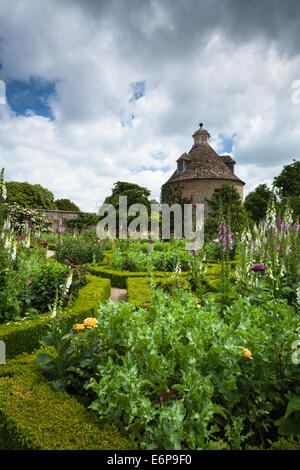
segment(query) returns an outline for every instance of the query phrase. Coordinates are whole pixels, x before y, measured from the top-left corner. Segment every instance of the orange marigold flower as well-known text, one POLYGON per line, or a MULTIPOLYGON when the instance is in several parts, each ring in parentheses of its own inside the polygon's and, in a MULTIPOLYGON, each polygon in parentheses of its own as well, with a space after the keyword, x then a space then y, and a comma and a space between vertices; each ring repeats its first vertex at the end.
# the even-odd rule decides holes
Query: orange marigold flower
POLYGON ((97 320, 94 318, 86 318, 84 321, 84 325, 88 327, 93 327, 97 326, 97 320))
POLYGON ((84 324, 76 324, 75 323, 74 328, 76 331, 84 330, 85 327, 84 324))

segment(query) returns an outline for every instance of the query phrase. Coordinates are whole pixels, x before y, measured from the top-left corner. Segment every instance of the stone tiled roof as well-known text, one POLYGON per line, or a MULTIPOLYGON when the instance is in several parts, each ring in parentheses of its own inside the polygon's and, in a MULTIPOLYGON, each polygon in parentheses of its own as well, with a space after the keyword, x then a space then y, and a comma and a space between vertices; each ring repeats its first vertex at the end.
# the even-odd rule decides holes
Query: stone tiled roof
POLYGON ((229 155, 220 155, 220 156, 225 163, 234 163, 234 164, 236 163, 234 159, 229 155))
POLYGON ((175 161, 179 162, 177 161, 184 160, 191 161, 191 157, 186 153, 184 153, 175 161))
POLYGON ((222 179, 244 183, 230 169, 225 163, 236 163, 229 155, 219 156, 208 143, 201 143, 193 146, 190 151, 186 155, 190 157, 190 161, 186 169, 182 173, 178 173, 176 170, 166 183, 186 180, 201 179, 222 179))

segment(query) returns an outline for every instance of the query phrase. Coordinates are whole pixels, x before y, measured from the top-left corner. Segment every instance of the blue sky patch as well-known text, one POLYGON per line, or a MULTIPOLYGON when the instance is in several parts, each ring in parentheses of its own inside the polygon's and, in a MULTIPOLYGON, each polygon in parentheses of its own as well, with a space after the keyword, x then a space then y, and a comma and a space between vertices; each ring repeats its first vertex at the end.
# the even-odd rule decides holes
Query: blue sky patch
POLYGON ((226 137, 222 134, 219 135, 222 141, 223 147, 223 148, 222 152, 225 153, 225 152, 230 153, 232 152, 233 143, 234 139, 235 138, 237 134, 235 133, 230 137, 226 137))
POLYGON ((156 172, 160 170, 163 172, 166 172, 170 170, 170 166, 165 166, 160 168, 151 166, 147 167, 148 166, 141 166, 133 170, 136 174, 137 173, 144 171, 147 171, 156 172))
POLYGON ((165 160, 163 159, 167 158, 167 154, 163 152, 158 152, 154 154, 153 152, 151 155, 151 157, 156 160, 165 160))
POLYGON ((56 92, 55 87, 55 81, 46 81, 39 78, 32 77, 28 81, 16 80, 8 80, 6 83, 6 92, 7 102, 11 109, 15 112, 22 115, 26 115, 26 111, 31 110, 37 115, 43 116, 53 120, 54 118, 52 114, 50 106, 47 104, 50 97, 52 95, 56 92))
POLYGON ((144 81, 137 81, 139 82, 131 83, 131 87, 133 92, 133 94, 129 101, 132 102, 132 101, 136 101, 145 95, 146 86, 146 82, 144 81))

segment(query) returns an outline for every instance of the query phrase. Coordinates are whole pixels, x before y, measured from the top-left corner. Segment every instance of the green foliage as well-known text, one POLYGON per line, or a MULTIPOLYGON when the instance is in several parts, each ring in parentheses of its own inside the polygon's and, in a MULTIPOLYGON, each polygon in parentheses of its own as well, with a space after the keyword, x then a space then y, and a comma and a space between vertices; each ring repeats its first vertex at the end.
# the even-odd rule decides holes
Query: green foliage
POLYGON ((29 183, 25 182, 6 182, 7 194, 7 201, 9 204, 16 203, 20 206, 27 208, 31 208, 38 209, 36 208, 47 209, 57 209, 54 200, 54 196, 52 192, 38 184, 33 185, 29 183))
POLYGON ((14 262, 9 251, 5 247, 5 242, 0 238, 0 323, 5 319, 19 318, 20 312, 20 308, 17 297, 19 292, 19 288, 15 278, 15 272, 13 268, 14 262))
MULTIPOLYGON (((126 288, 128 279, 132 279, 145 277, 149 277, 149 272, 144 271, 140 272, 118 271, 109 269, 105 266, 91 266, 91 273, 97 276, 104 278, 110 279, 112 287, 122 288, 126 288)), ((155 271, 154 274, 156 278, 161 277, 167 277, 171 274, 168 272, 163 272, 155 271)), ((186 275, 186 273, 181 273, 182 276, 186 275)))
POLYGON ((280 175, 274 178, 273 185, 274 189, 278 191, 280 198, 286 197, 290 198, 291 205, 296 219, 300 217, 300 161, 293 160, 293 164, 285 165, 280 175))
POLYGON ((100 218, 99 216, 92 214, 79 213, 78 217, 77 217, 73 219, 67 220, 64 222, 67 228, 72 229, 85 229, 83 228, 94 226, 99 222, 100 218))
POLYGON ((105 248, 105 244, 102 242, 97 243, 94 239, 89 239, 77 238, 76 240, 71 238, 71 239, 66 240, 61 244, 57 244, 56 249, 56 259, 61 262, 66 262, 66 260, 72 264, 77 265, 86 263, 99 262, 103 259, 103 256, 105 248))
MULTIPOLYGON (((294 309, 287 305, 286 301, 239 297, 224 309, 212 299, 199 309, 192 296, 186 289, 178 289, 177 295, 171 297, 158 288, 152 291, 152 301, 147 310, 124 303, 99 305, 98 324, 102 326, 83 333, 89 351, 89 364, 97 365, 85 386, 87 392, 97 394, 90 407, 97 411, 102 421, 112 423, 137 441, 143 449, 202 449, 223 448, 242 449, 245 445, 260 446, 267 445, 268 439, 276 437, 275 421, 281 416, 291 394, 299 395, 298 367, 292 363, 290 346, 293 340, 297 322, 294 309)), ((76 365, 76 375, 84 374, 85 366, 76 365)))
POLYGON ((272 192, 266 184, 261 184, 256 187, 254 191, 250 192, 246 197, 244 203, 244 207, 248 214, 248 215, 253 222, 257 223, 265 218, 266 213, 269 200, 272 192))
POLYGON ((227 221, 227 213, 231 214, 231 229, 234 241, 238 235, 242 230, 247 219, 246 213, 243 207, 242 201, 236 188, 229 184, 225 184, 221 187, 215 189, 212 199, 207 201, 211 207, 211 211, 205 221, 205 237, 206 241, 211 241, 217 237, 217 230, 220 220, 220 211, 223 218, 227 221))
POLYGON ((275 422, 276 426, 278 426, 278 430, 280 434, 288 436, 291 435, 300 435, 300 396, 292 396, 287 405, 286 411, 284 416, 275 422))
MULTIPOLYGON (((4 341, 6 345, 7 360, 25 352, 30 353, 39 346, 39 341, 42 336, 46 334, 49 329, 49 314, 42 314, 31 320, 26 319, 16 322, 11 322, 0 326, 0 340, 4 341)), ((86 276, 88 283, 80 289, 79 293, 76 299, 72 304, 68 311, 68 325, 70 329, 76 323, 82 322, 84 318, 94 315, 97 310, 99 302, 105 302, 110 297, 110 283, 109 279, 102 279, 95 276, 86 276)))
MULTIPOLYGON (((127 294, 128 302, 133 304, 137 307, 143 307, 148 308, 151 304, 152 296, 149 277, 127 277, 127 294)), ((168 293, 173 293, 174 296, 179 289, 184 289, 191 290, 191 285, 184 277, 180 276, 173 276, 171 277, 154 277, 153 281, 155 288, 160 288, 164 291, 168 293)))
MULTIPOLYGON (((112 189, 112 194, 105 199, 104 204, 109 204, 113 205, 116 211, 116 227, 119 228, 119 196, 127 196, 127 206, 128 208, 134 204, 141 204, 147 208, 148 213, 148 217, 150 217, 151 209, 151 204, 149 199, 150 191, 146 188, 133 183, 117 181, 112 189)), ((127 216, 127 225, 128 224, 137 217, 134 216, 127 216)))
POLYGON ((60 394, 56 393, 43 376, 41 369, 37 366, 34 356, 22 356, 11 361, 0 369, 0 448, 8 450, 105 450, 119 449, 126 450, 135 448, 133 443, 121 437, 119 433, 111 427, 100 427, 94 416, 85 410, 84 407, 66 393, 60 394))
POLYGON ((18 295, 18 300, 22 311, 25 312, 31 309, 35 309, 40 312, 49 311, 50 306, 54 300, 56 291, 65 281, 68 273, 63 265, 55 261, 49 262, 48 259, 39 257, 38 259, 32 260, 23 259, 24 262, 19 263, 19 270, 24 269, 23 274, 26 272, 26 279, 24 279, 24 286, 18 295), (26 261, 30 261, 27 270, 25 265, 26 261))
MULTIPOLYGON (((176 266, 179 264, 182 271, 187 271, 189 266, 189 262, 191 255, 185 248, 175 247, 170 243, 164 243, 163 249, 156 249, 155 244, 153 246, 153 250, 149 252, 148 244, 137 244, 133 243, 127 247, 126 252, 122 252, 117 245, 113 250, 110 264, 110 268, 121 271, 140 272, 150 270, 154 270, 170 272, 175 270, 176 266)), ((160 245, 159 248, 163 248, 160 245)))
POLYGON ((191 290, 191 286, 188 280, 180 276, 173 276, 166 278, 158 279, 156 283, 156 288, 160 288, 169 295, 176 296, 180 289, 185 289, 189 291, 191 290))
POLYGON ((80 210, 78 206, 74 203, 68 199, 64 198, 65 199, 59 199, 55 200, 55 204, 57 209, 59 210, 66 211, 72 211, 79 212, 80 210))
POLYGON ((51 221, 46 218, 44 212, 35 210, 30 208, 25 208, 15 203, 11 203, 7 208, 10 219, 11 224, 13 227, 15 232, 19 234, 24 234, 29 225, 31 225, 30 230, 32 235, 38 235, 42 232, 48 232, 52 226, 51 221))
MULTIPOLYGON (((0 278, 1 282, 0 286, 0 322, 19 320, 23 317, 35 315, 49 310, 49 305, 53 302, 57 290, 65 281, 69 273, 64 266, 52 260, 47 259, 45 249, 40 247, 28 249, 20 246, 16 250, 13 258, 11 252, 5 248, 5 241, 0 240, 0 278)), ((72 295, 76 293, 76 288, 80 287, 80 282, 72 284, 72 295)))
POLYGON ((114 186, 112 190, 112 194, 105 199, 104 204, 112 204, 117 210, 119 205, 119 196, 127 196, 127 203, 128 207, 134 204, 142 204, 146 206, 149 211, 150 207, 150 200, 149 202, 150 191, 146 188, 133 183, 123 182, 117 181, 119 182, 114 183, 114 186))

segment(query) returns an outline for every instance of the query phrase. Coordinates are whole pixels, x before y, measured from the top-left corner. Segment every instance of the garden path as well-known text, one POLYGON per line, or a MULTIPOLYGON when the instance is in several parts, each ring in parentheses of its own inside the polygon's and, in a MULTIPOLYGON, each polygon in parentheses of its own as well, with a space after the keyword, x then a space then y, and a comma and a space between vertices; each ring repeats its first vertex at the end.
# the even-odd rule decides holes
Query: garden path
POLYGON ((127 302, 127 289, 123 289, 113 287, 111 288, 111 292, 110 299, 114 302, 123 301, 127 302))
POLYGON ((48 258, 54 255, 55 253, 55 251, 51 250, 48 249, 46 254, 47 258, 48 258))

